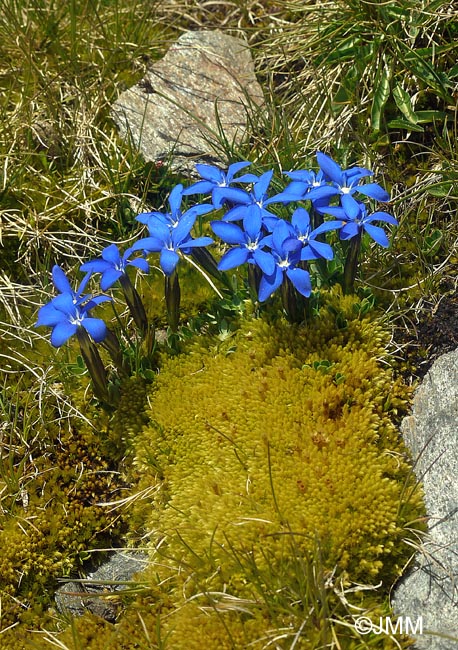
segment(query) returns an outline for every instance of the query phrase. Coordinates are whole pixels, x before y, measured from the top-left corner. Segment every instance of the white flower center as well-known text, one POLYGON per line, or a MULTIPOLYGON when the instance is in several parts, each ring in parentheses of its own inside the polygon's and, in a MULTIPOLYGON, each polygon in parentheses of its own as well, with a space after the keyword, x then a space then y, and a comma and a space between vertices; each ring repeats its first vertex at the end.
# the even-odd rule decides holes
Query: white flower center
POLYGON ((77 316, 75 317, 70 317, 69 320, 72 325, 81 326, 85 316, 82 314, 78 312, 77 316))

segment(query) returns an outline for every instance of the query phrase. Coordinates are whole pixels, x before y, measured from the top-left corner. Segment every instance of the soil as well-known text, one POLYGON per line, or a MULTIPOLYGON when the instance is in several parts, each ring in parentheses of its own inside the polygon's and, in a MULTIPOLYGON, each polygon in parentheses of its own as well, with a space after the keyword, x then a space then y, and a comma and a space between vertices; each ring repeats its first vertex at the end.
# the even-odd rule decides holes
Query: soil
POLYGON ((441 297, 430 302, 425 300, 417 315, 418 321, 413 332, 409 330, 398 331, 395 337, 397 341, 403 348, 403 354, 407 367, 403 374, 411 380, 419 380, 423 378, 436 359, 442 355, 458 348, 458 303, 457 278, 447 278, 441 284, 441 297))

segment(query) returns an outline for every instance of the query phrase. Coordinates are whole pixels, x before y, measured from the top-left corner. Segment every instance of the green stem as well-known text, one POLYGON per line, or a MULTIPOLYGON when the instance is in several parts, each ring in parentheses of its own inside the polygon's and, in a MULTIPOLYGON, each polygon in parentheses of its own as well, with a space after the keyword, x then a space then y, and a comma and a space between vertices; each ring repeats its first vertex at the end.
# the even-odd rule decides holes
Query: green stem
POLYGON ((149 327, 145 310, 140 296, 128 276, 125 274, 120 277, 120 282, 125 298, 127 305, 137 327, 144 336, 148 333, 149 327))
POLYGON ((176 271, 174 271, 171 276, 165 276, 165 297, 167 310, 168 322, 170 329, 174 332, 178 331, 180 304, 181 295, 178 275, 176 271))
POLYGON ((248 264, 248 282, 249 286, 250 294, 253 304, 255 304, 258 299, 259 284, 260 284, 262 274, 260 269, 257 265, 253 264, 248 264))
POLYGON ((115 365, 120 372, 125 375, 130 375, 130 365, 123 353, 118 339, 112 330, 107 329, 107 335, 101 344, 108 352, 115 365))
POLYGON ((81 353, 93 383, 94 395, 100 400, 110 404, 107 376, 106 371, 96 346, 83 327, 79 327, 76 333, 80 347, 81 353))
POLYGON ((281 295, 283 307, 287 315, 287 317, 290 323, 299 323, 305 320, 305 301, 302 295, 298 293, 290 279, 286 275, 281 286, 281 295))
POLYGON ((358 265, 358 260, 361 243, 361 233, 358 234, 350 240, 344 268, 343 291, 346 295, 354 292, 354 286, 358 265))

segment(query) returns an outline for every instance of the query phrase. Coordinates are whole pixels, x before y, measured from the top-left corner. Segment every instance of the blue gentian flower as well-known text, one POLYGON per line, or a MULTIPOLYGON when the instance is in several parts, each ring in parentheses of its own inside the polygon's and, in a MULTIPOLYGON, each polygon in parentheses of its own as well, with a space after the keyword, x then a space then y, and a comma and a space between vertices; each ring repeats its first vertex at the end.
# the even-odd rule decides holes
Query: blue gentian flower
MULTIPOLYGON (((293 180, 282 192, 274 197, 278 202, 289 203, 295 201, 304 200, 308 199, 312 200, 316 197, 315 189, 323 186, 327 186, 327 181, 321 169, 316 173, 312 170, 298 170, 283 173, 293 180)), ((335 195, 333 194, 329 193, 329 196, 335 195)), ((319 196, 316 198, 323 198, 319 196)))
MULTIPOLYGON (((362 178, 373 175, 372 171, 365 168, 357 167, 357 166, 344 170, 332 158, 321 152, 317 152, 316 157, 321 170, 327 180, 331 182, 331 185, 324 185, 313 190, 313 199, 328 198, 332 196, 340 195, 341 205, 345 208, 347 214, 356 218, 359 212, 359 203, 352 195, 358 193, 369 197, 377 201, 386 202, 389 200, 389 195, 379 184, 371 183, 360 185, 359 182, 362 178)), ((316 206, 319 212, 324 212, 325 208, 321 205, 316 206)))
POLYGON ((67 293, 71 295, 74 303, 78 305, 85 302, 91 296, 88 294, 83 293, 87 285, 90 278, 90 273, 86 274, 76 291, 73 290, 63 270, 58 265, 54 265, 52 271, 52 278, 54 286, 59 292, 63 294, 67 293))
POLYGON ((292 230, 294 237, 302 243, 301 260, 306 261, 322 258, 329 260, 333 259, 334 254, 330 245, 317 239, 320 234, 342 227, 342 221, 335 220, 326 222, 322 224, 315 229, 312 229, 309 213, 303 208, 297 208, 292 215, 291 222, 292 230))
POLYGON ((285 274, 299 293, 306 297, 310 296, 311 290, 311 284, 309 272, 298 267, 301 257, 302 243, 298 239, 294 240, 291 235, 291 226, 282 220, 279 220, 273 230, 271 237, 271 253, 275 262, 275 271, 271 274, 267 274, 263 273, 259 286, 258 297, 261 303, 265 300, 282 285, 285 274))
POLYGON ((139 214, 135 219, 141 223, 146 224, 151 236, 154 236, 154 231, 155 225, 158 221, 164 224, 176 227, 183 216, 188 215, 192 215, 196 217, 214 210, 214 205, 208 204, 194 205, 182 214, 181 205, 184 192, 182 183, 174 187, 170 193, 168 200, 170 211, 165 213, 157 211, 139 214))
POLYGON ((179 252, 188 253, 193 247, 204 247, 214 242, 210 237, 201 237, 194 239, 190 236, 190 232, 195 222, 197 215, 196 211, 187 210, 175 225, 167 224, 158 220, 154 223, 151 222, 149 229, 151 236, 140 240, 134 243, 132 247, 132 251, 142 250, 146 253, 160 252, 160 265, 165 275, 170 276, 172 275, 180 259, 179 252))
POLYGON ((47 326, 52 327, 51 342, 53 346, 58 347, 62 345, 82 327, 87 331, 95 342, 100 342, 105 338, 107 331, 105 323, 100 319, 90 317, 90 310, 100 303, 111 299, 107 296, 98 296, 92 299, 89 295, 81 295, 90 277, 90 272, 85 277, 76 292, 72 289, 62 269, 56 265, 53 268, 53 280, 56 287, 61 293, 47 304, 40 308, 35 326, 47 326), (89 297, 91 299, 84 303, 89 297))
POLYGON ((267 192, 269 185, 273 175, 273 170, 269 170, 260 176, 254 184, 251 193, 237 188, 217 188, 214 192, 214 206, 221 207, 226 200, 235 205, 223 216, 223 221, 236 221, 244 219, 246 217, 250 218, 260 214, 264 225, 271 231, 279 218, 265 208, 270 204, 278 202, 275 197, 269 198, 267 192))
POLYGON ((219 221, 214 221, 210 224, 216 235, 225 242, 236 246, 228 250, 221 259, 218 265, 218 270, 225 271, 243 264, 247 262, 255 264, 265 273, 269 275, 273 273, 275 269, 275 261, 271 254, 262 250, 264 246, 264 235, 262 231, 262 216, 258 213, 244 217, 243 224, 243 229, 231 222, 219 221))
POLYGON ((129 261, 129 258, 133 251, 131 247, 126 250, 121 257, 119 249, 115 244, 111 244, 102 251, 101 255, 102 259, 98 259, 84 263, 80 268, 81 271, 92 273, 102 272, 100 284, 101 289, 104 291, 108 289, 125 274, 127 266, 133 266, 148 274, 149 268, 148 263, 142 256, 129 261))
POLYGON ((247 161, 243 161, 230 164, 226 173, 218 167, 204 164, 196 164, 197 171, 204 180, 198 181, 184 190, 182 195, 205 194, 212 194, 212 200, 214 200, 214 191, 218 188, 224 187, 229 188, 233 182, 256 182, 259 178, 252 174, 246 174, 234 179, 235 174, 244 168, 252 164, 247 161))
POLYGON ((358 211, 355 217, 353 209, 348 210, 344 207, 331 206, 326 209, 326 213, 331 215, 342 221, 342 226, 339 232, 341 240, 348 240, 353 238, 363 232, 367 232, 372 239, 381 246, 385 247, 389 247, 389 241, 385 232, 381 227, 372 225, 372 221, 382 221, 394 225, 398 225, 398 221, 391 215, 381 210, 368 215, 366 206, 361 202, 357 202, 358 211))

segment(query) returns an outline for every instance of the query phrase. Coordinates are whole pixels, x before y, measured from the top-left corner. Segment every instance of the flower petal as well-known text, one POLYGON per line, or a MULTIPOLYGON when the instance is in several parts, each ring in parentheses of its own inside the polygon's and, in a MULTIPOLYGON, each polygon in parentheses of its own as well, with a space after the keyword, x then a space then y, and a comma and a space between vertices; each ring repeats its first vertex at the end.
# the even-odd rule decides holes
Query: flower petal
MULTIPOLYGON (((329 260, 332 260, 334 256, 333 249, 329 244, 315 240, 309 240, 309 246, 312 252, 314 253, 316 258, 321 258, 329 260)), ((301 255, 301 259, 304 259, 301 255)))
POLYGON ((396 226, 399 224, 396 218, 388 213, 379 211, 374 213, 370 215, 365 219, 365 223, 370 223, 373 221, 381 221, 389 223, 396 226))
POLYGON ((80 271, 92 273, 96 273, 103 272, 111 267, 111 263, 105 260, 101 259, 97 259, 83 263, 80 267, 80 271))
POLYGON ((272 178, 273 174, 273 170, 269 170, 260 176, 259 180, 255 183, 253 189, 253 193, 255 197, 258 201, 262 199, 266 193, 272 178))
POLYGON ((253 251, 253 258, 256 264, 263 272, 265 274, 271 276, 275 271, 275 260, 272 255, 272 254, 265 251, 261 251, 259 248, 253 251))
POLYGON ((213 231, 220 239, 226 243, 234 245, 237 244, 246 244, 246 238, 244 233, 240 227, 230 222, 220 221, 211 221, 210 225, 213 231))
POLYGON ((51 302, 41 307, 38 312, 37 320, 35 324, 36 327, 43 326, 54 326, 65 318, 65 315, 54 307, 52 301, 51 302))
POLYGON ((183 242, 177 245, 177 248, 181 249, 190 248, 201 247, 205 247, 213 243, 213 241, 210 237, 205 236, 194 239, 190 239, 183 242))
POLYGON ((308 234, 310 229, 310 216, 308 212, 303 208, 297 208, 293 213, 291 218, 291 222, 295 229, 301 234, 308 234))
POLYGON ((69 322, 70 321, 66 320, 60 322, 56 324, 52 331, 51 336, 51 342, 54 347, 59 347, 65 343, 68 339, 76 333, 78 326, 69 322))
POLYGON ((196 164, 196 169, 200 176, 213 184, 222 182, 224 179, 224 174, 223 170, 215 166, 204 164, 196 164))
POLYGON ((249 194, 243 190, 237 188, 223 187, 218 187, 213 190, 212 194, 212 198, 213 204, 215 208, 219 208, 223 206, 224 201, 229 201, 230 203, 246 205, 250 204, 252 200, 249 194))
POLYGON ((171 211, 172 217, 179 211, 181 204, 182 200, 183 184, 178 184, 171 190, 168 201, 171 211))
POLYGON ((96 343, 101 342, 105 338, 107 333, 107 329, 105 323, 100 319, 88 317, 82 320, 82 325, 90 335, 96 343))
POLYGON ((384 247, 389 247, 389 241, 385 232, 381 227, 370 225, 372 224, 365 224, 364 229, 376 243, 384 247))
POLYGON ((140 269, 141 270, 145 273, 149 273, 149 265, 147 261, 147 260, 142 257, 138 257, 128 262, 128 266, 133 266, 140 269))
POLYGON ((113 268, 108 268, 103 274, 100 283, 101 291, 105 291, 111 287, 123 274, 122 272, 113 268))
POLYGON ((198 181, 187 188, 183 190, 182 194, 185 196, 196 194, 208 194, 212 191, 215 186, 213 182, 205 180, 201 181, 198 181))
POLYGON ((168 276, 172 274, 176 267, 179 261, 179 255, 175 251, 163 248, 161 252, 160 259, 160 265, 164 273, 168 276))
POLYGON ((359 185, 355 188, 357 192, 378 201, 385 202, 389 201, 390 198, 388 192, 377 183, 370 183, 359 186, 359 185))
POLYGON ((282 270, 277 265, 275 271, 272 275, 267 275, 263 274, 260 283, 258 293, 258 300, 261 302, 265 301, 269 296, 277 290, 282 283, 284 274, 282 270))
POLYGON ((106 261, 113 265, 119 265, 121 258, 120 253, 118 247, 114 244, 112 244, 102 250, 102 258, 106 261))
POLYGON ((362 228, 363 227, 354 222, 348 222, 340 229, 339 234, 341 240, 347 240, 352 238, 358 235, 362 228))
POLYGON ((347 217, 352 220, 357 218, 360 214, 361 210, 360 205, 349 193, 341 195, 341 203, 347 217))
POLYGON ((149 253, 160 252, 164 246, 167 242, 156 237, 149 237, 138 240, 134 243, 132 247, 133 251, 145 250, 149 253))
MULTIPOLYGON (((242 161, 234 163, 233 163, 229 165, 227 172, 227 180, 228 184, 232 182, 234 174, 235 175, 239 171, 244 168, 251 165, 251 162, 247 161, 242 161)), ((238 183, 240 179, 236 179, 238 183)))
POLYGON ((291 268, 286 271, 286 274, 298 292, 302 295, 306 297, 310 296, 312 287, 311 286, 310 276, 308 272, 302 269, 296 268, 291 268))
POLYGON ((342 184, 342 170, 339 164, 336 162, 329 156, 319 151, 315 154, 320 168, 328 179, 340 185, 342 184))
POLYGON ((237 246, 239 247, 232 248, 225 253, 221 259, 218 265, 218 270, 222 271, 226 271, 241 265, 247 262, 249 255, 249 251, 245 247, 237 246))
POLYGON ((63 270, 58 265, 54 265, 52 271, 52 276, 53 282, 57 290, 62 293, 66 293, 68 292, 73 293, 73 290, 63 270))

